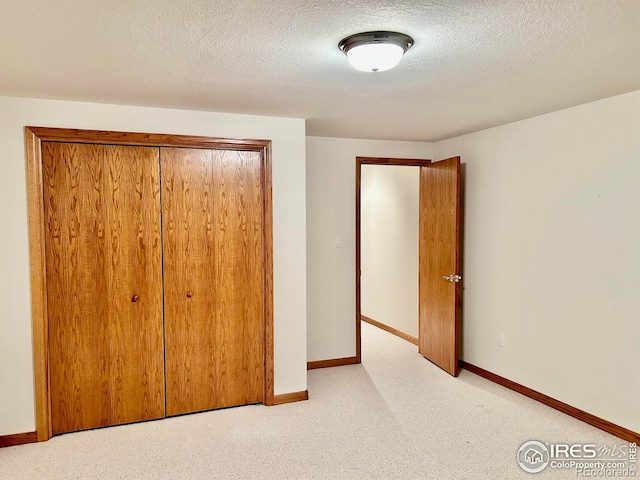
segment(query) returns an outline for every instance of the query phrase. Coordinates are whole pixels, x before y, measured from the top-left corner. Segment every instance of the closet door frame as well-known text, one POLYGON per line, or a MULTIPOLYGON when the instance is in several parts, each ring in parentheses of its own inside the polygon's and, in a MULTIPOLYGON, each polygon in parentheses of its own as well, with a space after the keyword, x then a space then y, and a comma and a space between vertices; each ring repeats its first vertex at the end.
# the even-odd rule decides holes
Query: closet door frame
POLYGON ((41 147, 42 142, 82 143, 130 146, 177 147, 250 151, 260 152, 262 160, 263 216, 264 254, 264 333, 264 405, 274 405, 273 286, 273 227, 272 192, 271 140, 231 139, 197 136, 53 128, 25 126, 27 188, 32 320, 34 360, 34 379, 37 441, 46 441, 52 437, 49 356, 45 243, 45 218, 43 192, 42 154, 41 147))

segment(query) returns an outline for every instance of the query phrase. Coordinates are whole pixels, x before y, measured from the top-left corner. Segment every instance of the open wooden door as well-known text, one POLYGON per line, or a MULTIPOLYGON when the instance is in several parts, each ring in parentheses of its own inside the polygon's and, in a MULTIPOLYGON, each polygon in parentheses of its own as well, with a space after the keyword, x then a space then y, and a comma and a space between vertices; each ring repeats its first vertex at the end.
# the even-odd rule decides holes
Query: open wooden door
POLYGON ((458 345, 460 265, 459 259, 460 237, 460 157, 454 157, 421 167, 420 183, 419 300, 419 352, 429 360, 454 376, 458 376, 458 345))

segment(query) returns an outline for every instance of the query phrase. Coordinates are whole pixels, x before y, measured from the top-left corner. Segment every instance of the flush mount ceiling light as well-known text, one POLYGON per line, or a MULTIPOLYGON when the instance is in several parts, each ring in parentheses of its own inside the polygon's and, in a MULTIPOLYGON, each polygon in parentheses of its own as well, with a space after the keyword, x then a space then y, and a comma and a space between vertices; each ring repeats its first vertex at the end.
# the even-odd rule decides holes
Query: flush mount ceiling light
POLYGON ((404 53, 412 46, 414 42, 412 38, 402 33, 383 31, 375 31, 355 34, 347 37, 340 41, 338 45, 348 58, 351 65, 358 70, 370 72, 378 72, 388 70, 396 66, 400 61, 404 53))

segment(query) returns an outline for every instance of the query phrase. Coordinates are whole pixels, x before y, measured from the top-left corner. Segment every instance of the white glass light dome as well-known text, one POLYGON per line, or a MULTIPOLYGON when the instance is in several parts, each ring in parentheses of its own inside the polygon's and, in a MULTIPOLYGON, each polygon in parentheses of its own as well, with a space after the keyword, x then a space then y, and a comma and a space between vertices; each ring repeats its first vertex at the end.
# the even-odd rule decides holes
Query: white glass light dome
POLYGON ((355 34, 345 38, 338 45, 348 58, 351 65, 357 70, 369 72, 379 72, 391 69, 399 63, 403 55, 414 43, 412 38, 402 33, 381 31, 374 31, 355 34))
POLYGON ((346 54, 351 65, 358 70, 370 72, 379 72, 388 70, 396 66, 400 61, 404 53, 403 48, 396 44, 374 43, 355 46, 351 48, 346 54))

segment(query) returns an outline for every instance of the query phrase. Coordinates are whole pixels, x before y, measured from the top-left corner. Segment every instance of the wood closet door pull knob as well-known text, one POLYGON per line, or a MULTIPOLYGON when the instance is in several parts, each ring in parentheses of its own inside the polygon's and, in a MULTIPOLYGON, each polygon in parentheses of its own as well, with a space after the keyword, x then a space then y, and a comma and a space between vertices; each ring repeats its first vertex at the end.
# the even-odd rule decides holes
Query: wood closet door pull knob
POLYGON ((191 291, 189 291, 186 293, 186 297, 188 298, 192 298, 193 294, 191 291))
POLYGON ((139 300, 139 296, 137 295, 133 295, 133 297, 131 299, 132 302, 135 303, 139 300))

